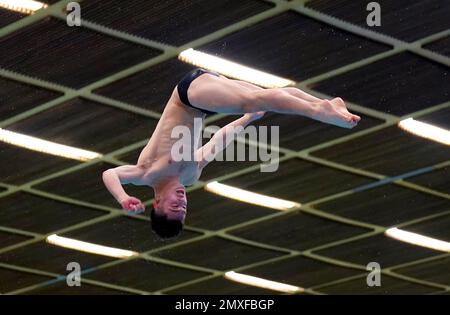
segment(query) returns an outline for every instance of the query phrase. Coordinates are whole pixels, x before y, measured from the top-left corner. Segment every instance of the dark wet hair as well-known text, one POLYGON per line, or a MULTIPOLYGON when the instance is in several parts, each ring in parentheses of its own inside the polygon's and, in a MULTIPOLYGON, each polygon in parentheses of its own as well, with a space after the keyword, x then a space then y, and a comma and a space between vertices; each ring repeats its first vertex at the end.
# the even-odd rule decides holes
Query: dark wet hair
POLYGON ((172 220, 168 219, 166 215, 157 215, 154 208, 152 209, 150 214, 151 220, 151 226, 154 232, 162 239, 167 239, 175 237, 179 235, 183 228, 183 223, 178 220, 172 220))

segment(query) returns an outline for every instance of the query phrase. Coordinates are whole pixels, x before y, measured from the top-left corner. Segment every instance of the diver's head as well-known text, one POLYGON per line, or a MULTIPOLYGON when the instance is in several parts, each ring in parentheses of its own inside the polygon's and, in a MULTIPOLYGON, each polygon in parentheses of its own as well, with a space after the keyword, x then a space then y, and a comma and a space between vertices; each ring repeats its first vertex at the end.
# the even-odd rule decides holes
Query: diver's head
POLYGON ((165 239, 174 237, 180 234, 184 223, 187 211, 187 201, 185 187, 177 180, 171 180, 155 187, 155 198, 153 204, 153 209, 151 212, 151 222, 153 231, 161 238, 165 239))

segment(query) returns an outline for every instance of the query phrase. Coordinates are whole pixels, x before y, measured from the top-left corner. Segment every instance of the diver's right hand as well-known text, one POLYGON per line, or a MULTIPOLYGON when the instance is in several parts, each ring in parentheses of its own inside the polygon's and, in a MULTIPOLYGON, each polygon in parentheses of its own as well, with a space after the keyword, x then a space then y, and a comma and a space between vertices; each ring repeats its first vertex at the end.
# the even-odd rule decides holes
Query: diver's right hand
POLYGON ((123 209, 137 214, 137 213, 141 213, 145 211, 145 207, 143 203, 138 199, 134 197, 128 197, 120 201, 120 203, 123 209))

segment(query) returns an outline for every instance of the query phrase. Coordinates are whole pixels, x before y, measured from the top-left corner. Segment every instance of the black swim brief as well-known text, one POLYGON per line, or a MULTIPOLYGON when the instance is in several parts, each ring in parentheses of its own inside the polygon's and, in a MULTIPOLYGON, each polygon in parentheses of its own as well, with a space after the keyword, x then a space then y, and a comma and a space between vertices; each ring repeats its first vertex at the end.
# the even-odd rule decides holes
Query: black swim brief
POLYGON ((201 68, 197 68, 187 73, 180 81, 177 86, 178 93, 181 100, 184 104, 193 108, 197 109, 206 114, 215 114, 215 112, 210 111, 199 108, 192 105, 189 101, 187 92, 189 87, 193 80, 194 80, 201 75, 205 73, 209 73, 218 76, 220 75, 216 72, 212 71, 201 68))

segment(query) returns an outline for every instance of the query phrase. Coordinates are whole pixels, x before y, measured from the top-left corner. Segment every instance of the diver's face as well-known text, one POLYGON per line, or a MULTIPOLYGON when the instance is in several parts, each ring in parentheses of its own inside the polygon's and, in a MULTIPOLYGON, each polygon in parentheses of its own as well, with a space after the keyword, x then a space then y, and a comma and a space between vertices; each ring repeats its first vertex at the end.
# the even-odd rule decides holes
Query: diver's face
POLYGON ((173 220, 178 220, 184 222, 186 216, 187 208, 187 201, 185 189, 182 185, 166 192, 160 199, 158 207, 164 215, 166 215, 168 219, 173 220))

